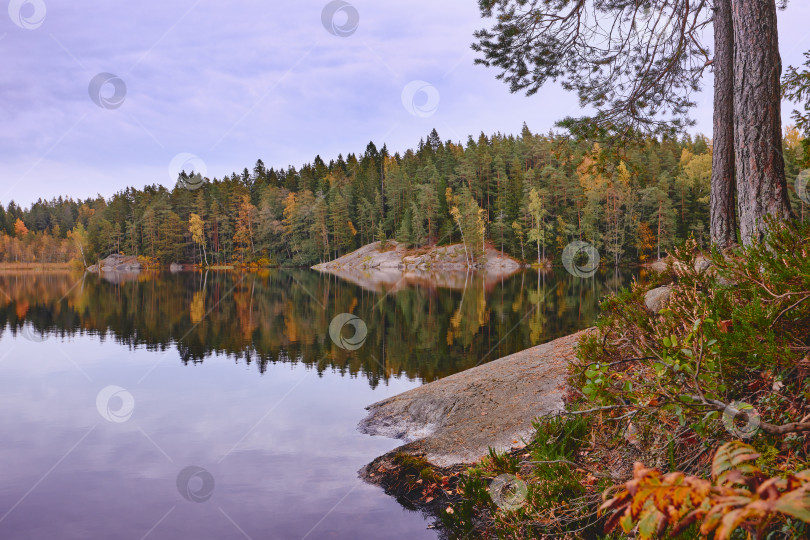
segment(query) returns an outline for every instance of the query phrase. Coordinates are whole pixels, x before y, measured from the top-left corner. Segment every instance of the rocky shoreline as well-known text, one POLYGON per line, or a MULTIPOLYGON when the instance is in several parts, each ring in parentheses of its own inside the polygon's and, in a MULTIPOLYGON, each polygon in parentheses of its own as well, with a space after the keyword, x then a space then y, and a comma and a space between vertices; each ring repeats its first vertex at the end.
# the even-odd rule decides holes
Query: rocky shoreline
POLYGON ((482 262, 470 265, 463 244, 412 249, 390 240, 382 251, 378 242, 371 243, 335 260, 313 266, 314 270, 327 273, 371 291, 383 290, 391 292, 414 285, 443 288, 464 289, 474 276, 483 280, 486 288, 517 272, 525 266, 521 263, 488 245, 482 262))
MULTIPOLYGON (((408 391, 366 407, 369 412, 357 427, 363 433, 401 439, 406 443, 390 454, 406 454, 422 458, 432 465, 441 468, 473 464, 488 454, 490 447, 501 452, 521 448, 532 434, 532 419, 563 411, 568 364, 575 357, 575 348, 579 338, 590 330, 583 331, 498 359, 408 391)), ((365 476, 373 472, 373 464, 365 469, 365 476)))
POLYGON ((142 265, 136 256, 121 255, 115 254, 109 256, 98 263, 87 267, 87 272, 93 273, 110 272, 133 273, 137 273, 141 271, 142 265))
POLYGON ((358 472, 361 479, 382 489, 406 508, 420 511, 434 523, 430 526, 442 529, 442 520, 448 506, 463 501, 459 491, 459 480, 468 467, 488 455, 490 448, 512 455, 520 455, 533 433, 533 420, 538 417, 556 414, 564 410, 564 398, 567 391, 567 371, 579 338, 592 330, 587 329, 461 372, 370 405, 368 414, 357 426, 362 433, 404 440, 405 444, 375 459, 358 472))

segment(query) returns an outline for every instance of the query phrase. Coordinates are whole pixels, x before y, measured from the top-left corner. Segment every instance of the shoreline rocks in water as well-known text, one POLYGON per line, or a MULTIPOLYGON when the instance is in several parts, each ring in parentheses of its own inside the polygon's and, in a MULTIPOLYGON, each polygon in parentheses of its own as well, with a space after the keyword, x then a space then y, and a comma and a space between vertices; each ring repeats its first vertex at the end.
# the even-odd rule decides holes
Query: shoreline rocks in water
POLYGON ((393 290, 415 284, 421 284, 432 287, 462 289, 469 283, 472 273, 483 278, 486 284, 492 284, 519 271, 524 265, 490 246, 485 251, 485 261, 475 266, 469 266, 463 244, 459 244, 411 249, 400 243, 390 240, 382 252, 377 241, 332 261, 312 266, 314 270, 331 274, 369 290, 376 291, 382 289, 393 290))
POLYGON ((376 472, 375 464, 389 456, 402 453, 422 457, 436 467, 450 467, 461 464, 473 464, 488 454, 490 447, 500 451, 508 451, 523 444, 533 433, 532 422, 535 418, 563 411, 568 363, 575 357, 575 345, 585 330, 502 358, 405 392, 369 406, 367 415, 358 426, 361 432, 371 435, 381 435, 404 440, 406 444, 367 466, 360 474, 367 479, 376 472))
POLYGON ((348 254, 329 262, 318 264, 311 268, 318 270, 332 270, 353 268, 357 269, 402 270, 416 269, 425 270, 482 270, 491 271, 498 270, 515 271, 523 266, 520 262, 490 246, 485 250, 485 261, 474 266, 469 265, 463 244, 458 244, 411 249, 395 241, 388 241, 384 251, 379 250, 379 241, 368 244, 348 254))
POLYGON ((136 256, 114 254, 100 261, 99 264, 89 266, 86 270, 91 273, 108 272, 139 273, 142 267, 136 256))

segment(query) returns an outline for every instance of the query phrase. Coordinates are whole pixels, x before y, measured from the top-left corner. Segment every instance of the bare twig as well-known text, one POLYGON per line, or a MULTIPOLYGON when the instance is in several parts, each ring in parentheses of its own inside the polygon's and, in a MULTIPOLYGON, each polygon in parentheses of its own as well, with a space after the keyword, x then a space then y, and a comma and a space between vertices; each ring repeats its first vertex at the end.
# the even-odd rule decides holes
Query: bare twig
MULTIPOLYGON (((608 368, 613 366, 631 362, 649 360, 653 360, 657 357, 647 356, 648 357, 632 358, 612 362, 605 364, 608 368)), ((585 369, 587 369, 594 365, 601 365, 601 362, 593 362, 585 366, 585 369)))
POLYGON ((808 294, 793 304, 782 310, 772 322, 769 328, 772 328, 781 317, 787 312, 796 307, 803 302, 808 299, 810 299, 810 293, 806 293, 808 294))
POLYGON ((619 409, 626 408, 633 408, 638 407, 635 405, 610 405, 612 406, 607 406, 578 411, 561 411, 556 414, 563 415, 579 415, 586 414, 603 411, 619 409))
MULTIPOLYGON (((787 424, 779 425, 772 424, 764 421, 759 421, 759 429, 773 435, 785 435, 795 433, 810 432, 810 422, 792 422, 787 424)), ((735 407, 717 400, 709 399, 705 401, 713 406, 718 410, 727 411, 735 416, 740 415, 747 421, 749 416, 745 411, 741 411, 735 407)))

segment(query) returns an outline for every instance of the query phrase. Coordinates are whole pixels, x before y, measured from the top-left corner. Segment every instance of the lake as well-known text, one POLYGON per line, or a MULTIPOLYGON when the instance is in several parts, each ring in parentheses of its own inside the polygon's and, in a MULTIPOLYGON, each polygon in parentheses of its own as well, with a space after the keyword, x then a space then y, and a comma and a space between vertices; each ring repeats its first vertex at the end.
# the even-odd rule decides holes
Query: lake
POLYGON ((426 281, 379 290, 308 270, 276 270, 257 272, 146 273, 109 278, 71 273, 0 273, 0 470, 0 538, 133 538, 414 539, 438 537, 426 519, 356 477, 359 468, 400 444, 397 440, 365 436, 355 430, 367 404, 591 325, 598 314, 598 298, 629 283, 632 272, 608 270, 590 279, 575 278, 561 270, 543 274, 528 270, 498 281, 468 275, 461 286, 437 287, 426 281))

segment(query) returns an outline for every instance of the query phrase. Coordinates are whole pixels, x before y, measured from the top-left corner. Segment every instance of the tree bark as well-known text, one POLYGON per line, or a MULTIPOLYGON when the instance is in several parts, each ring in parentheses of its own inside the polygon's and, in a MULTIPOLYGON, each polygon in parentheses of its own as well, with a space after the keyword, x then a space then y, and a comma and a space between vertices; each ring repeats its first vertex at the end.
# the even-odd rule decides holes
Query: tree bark
POLYGON ((778 36, 775 0, 732 0, 735 53, 734 106, 735 114, 735 135, 737 187, 741 238, 744 246, 763 239, 765 227, 764 217, 770 215, 781 221, 792 217, 785 175, 782 148, 780 88, 781 62, 778 47, 778 36))
POLYGON ((658 241, 657 246, 657 260, 661 260, 661 254, 660 250, 661 244, 661 234, 662 226, 661 228, 662 216, 662 202, 659 197, 658 221, 658 228, 657 237, 658 241))
POLYGON ((712 163, 710 218, 711 241, 721 249, 728 248, 736 243, 737 218, 736 214, 735 187, 734 120, 734 33, 731 4, 731 0, 716 0, 714 14, 714 36, 715 52, 713 60, 714 76, 713 148, 712 163))

